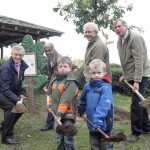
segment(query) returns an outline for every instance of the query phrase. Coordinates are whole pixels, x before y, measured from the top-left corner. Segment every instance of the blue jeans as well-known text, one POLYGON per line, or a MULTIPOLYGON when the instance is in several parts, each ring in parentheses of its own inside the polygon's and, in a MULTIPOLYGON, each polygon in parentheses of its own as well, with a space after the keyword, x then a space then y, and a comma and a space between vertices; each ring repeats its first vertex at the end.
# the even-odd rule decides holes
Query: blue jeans
POLYGON ((100 133, 95 132, 91 132, 89 133, 90 141, 91 150, 113 150, 113 143, 111 142, 107 142, 103 140, 102 139, 102 135, 100 135, 100 133))
MULTIPOLYGON (((75 150, 74 147, 74 140, 73 136, 66 135, 56 134, 56 138, 58 145, 57 150, 75 150)), ((63 125, 73 125, 74 124, 73 120, 69 119, 66 119, 62 121, 63 125)))

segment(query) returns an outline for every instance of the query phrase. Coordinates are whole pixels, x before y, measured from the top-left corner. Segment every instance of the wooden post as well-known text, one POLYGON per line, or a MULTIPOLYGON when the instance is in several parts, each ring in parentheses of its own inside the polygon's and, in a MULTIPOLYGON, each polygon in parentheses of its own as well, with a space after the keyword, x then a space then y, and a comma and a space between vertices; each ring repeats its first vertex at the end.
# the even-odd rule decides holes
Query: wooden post
POLYGON ((35 114, 36 112, 35 102, 34 95, 33 82, 33 81, 32 77, 26 77, 26 78, 29 88, 27 92, 27 94, 29 98, 29 102, 28 109, 29 113, 31 113, 35 114))
POLYGON ((3 46, 0 47, 1 49, 1 59, 3 59, 3 46))

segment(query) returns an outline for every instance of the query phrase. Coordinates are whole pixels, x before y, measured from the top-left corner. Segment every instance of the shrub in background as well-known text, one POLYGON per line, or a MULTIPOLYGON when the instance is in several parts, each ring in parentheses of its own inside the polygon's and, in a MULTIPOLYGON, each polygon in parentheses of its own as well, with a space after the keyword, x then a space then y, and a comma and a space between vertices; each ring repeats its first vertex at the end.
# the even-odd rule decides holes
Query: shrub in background
POLYGON ((4 59, 0 59, 0 67, 6 60, 10 59, 7 57, 2 58, 4 59))
MULTIPOLYGON (((131 96, 131 89, 124 83, 119 83, 119 79, 122 74, 122 70, 120 65, 116 64, 111 64, 112 78, 113 78, 112 81, 112 86, 113 92, 114 92, 127 95, 130 96, 131 96)), ((85 78, 83 74, 83 64, 80 68, 75 71, 74 72, 75 75, 79 81, 82 87, 83 88, 85 84, 86 83, 85 78)), ((150 79, 149 77, 148 83, 148 87, 146 91, 146 96, 150 96, 150 79)))

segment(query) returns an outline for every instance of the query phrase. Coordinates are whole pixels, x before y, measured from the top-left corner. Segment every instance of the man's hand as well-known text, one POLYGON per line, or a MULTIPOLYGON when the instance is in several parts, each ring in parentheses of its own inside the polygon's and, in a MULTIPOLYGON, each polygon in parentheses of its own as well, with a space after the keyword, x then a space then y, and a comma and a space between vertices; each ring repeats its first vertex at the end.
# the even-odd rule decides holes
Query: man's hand
POLYGON ((133 86, 135 90, 139 91, 139 83, 138 82, 134 82, 133 86))
POLYGON ((96 124, 93 124, 93 131, 98 131, 96 130, 100 127, 96 124))
POLYGON ((20 99, 23 99, 28 98, 26 96, 22 95, 19 96, 20 99))
POLYGON ((43 89, 46 94, 48 92, 48 88, 45 86, 44 85, 43 89))
POLYGON ((16 105, 19 105, 23 103, 19 100, 20 101, 17 101, 16 105))
POLYGON ((82 117, 84 115, 79 113, 77 115, 78 117, 82 117))
POLYGON ((119 79, 119 81, 120 83, 124 81, 125 77, 123 76, 122 75, 119 79))
POLYGON ((26 111, 26 107, 25 106, 22 102, 22 100, 18 100, 20 101, 17 101, 16 106, 15 105, 11 111, 13 113, 24 113, 26 111))

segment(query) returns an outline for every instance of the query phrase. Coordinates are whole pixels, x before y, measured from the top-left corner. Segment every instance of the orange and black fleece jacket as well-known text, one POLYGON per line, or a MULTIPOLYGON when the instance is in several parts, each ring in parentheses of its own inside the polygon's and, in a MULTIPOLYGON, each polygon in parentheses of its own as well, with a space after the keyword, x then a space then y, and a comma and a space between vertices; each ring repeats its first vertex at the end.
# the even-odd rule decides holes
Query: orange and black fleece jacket
POLYGON ((76 108, 77 100, 76 98, 79 92, 78 86, 78 82, 72 73, 71 72, 66 75, 62 75, 64 76, 58 74, 52 81, 49 86, 49 94, 50 92, 49 104, 51 107, 51 108, 56 115, 61 117, 61 119, 72 119, 75 123, 76 113, 76 108))

